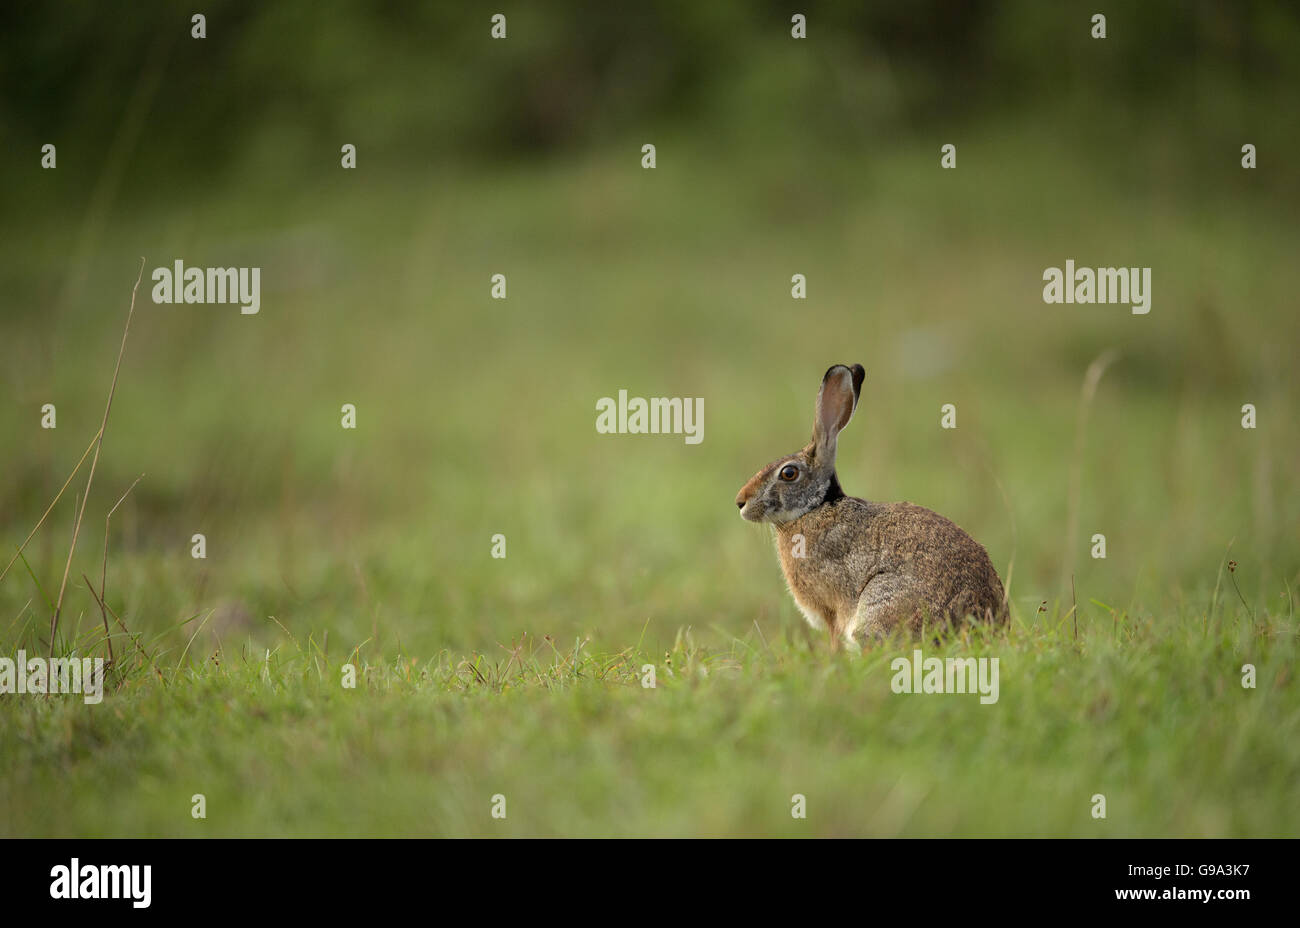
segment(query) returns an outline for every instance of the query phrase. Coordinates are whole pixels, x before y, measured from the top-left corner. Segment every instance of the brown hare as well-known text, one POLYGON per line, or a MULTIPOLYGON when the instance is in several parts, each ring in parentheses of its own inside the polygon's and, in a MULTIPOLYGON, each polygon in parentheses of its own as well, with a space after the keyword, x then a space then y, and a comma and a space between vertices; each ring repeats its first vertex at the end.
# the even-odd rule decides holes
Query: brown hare
POLYGON ((817 397, 812 441, 800 451, 775 459, 747 482, 736 497, 741 517, 749 521, 773 523, 780 562, 795 602, 813 628, 829 632, 833 644, 856 650, 867 640, 879 640, 899 629, 912 635, 937 634, 969 617, 988 622, 1002 622, 1006 616, 1004 589, 985 549, 954 523, 931 510, 909 503, 879 503, 845 495, 835 472, 837 436, 853 416, 865 375, 862 365, 833 365, 825 374, 817 397))

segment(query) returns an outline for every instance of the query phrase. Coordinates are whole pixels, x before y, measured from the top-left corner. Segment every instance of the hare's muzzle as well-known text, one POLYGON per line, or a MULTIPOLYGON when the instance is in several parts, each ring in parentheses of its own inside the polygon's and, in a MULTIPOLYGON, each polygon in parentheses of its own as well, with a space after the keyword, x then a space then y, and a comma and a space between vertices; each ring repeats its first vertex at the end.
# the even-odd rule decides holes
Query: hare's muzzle
POLYGON ((746 514, 746 507, 757 495, 762 482, 761 474, 755 476, 742 487, 736 498, 736 503, 742 517, 752 521, 754 513, 746 514))

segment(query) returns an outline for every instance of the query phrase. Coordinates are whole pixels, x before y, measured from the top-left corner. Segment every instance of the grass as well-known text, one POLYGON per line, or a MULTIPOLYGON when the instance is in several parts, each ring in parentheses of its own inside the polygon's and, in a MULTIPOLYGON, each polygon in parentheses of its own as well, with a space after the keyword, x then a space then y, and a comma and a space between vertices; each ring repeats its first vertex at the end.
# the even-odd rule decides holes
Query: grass
MULTIPOLYGON (((1033 121, 969 128, 957 172, 938 172, 937 144, 903 139, 861 157, 664 137, 656 172, 639 170, 639 142, 535 164, 295 178, 268 164, 201 191, 162 176, 150 201, 110 206, 83 267, 65 266, 79 211, 34 212, 0 264, 4 458, 0 534, 9 552, 27 536, 98 428, 135 267, 169 264, 263 266, 262 313, 244 318, 233 307, 138 304, 53 650, 105 655, 100 607, 81 577, 99 578, 98 523, 143 472, 110 523, 107 602, 141 646, 113 623, 117 664, 101 706, 70 699, 0 697, 0 833, 7 835, 1294 835, 1300 822, 1300 701, 1295 698, 1300 426, 1295 416, 1294 190, 1268 182, 1158 168, 1175 143, 1126 136, 1135 176, 1100 176, 1087 151, 1033 121), (764 532, 735 518, 733 494, 758 466, 805 441, 818 377, 832 361, 865 363, 864 405, 840 440, 840 478, 850 494, 918 502, 951 516, 988 547, 1011 592, 1014 621, 1005 634, 957 639, 925 653, 998 656, 1001 699, 892 694, 889 665, 909 644, 838 657, 803 629, 764 532), (1153 266, 1152 314, 1105 306, 1044 306, 1040 272, 1065 260, 1153 266), (705 397, 705 442, 596 435, 594 400, 623 388, 632 394, 705 397), (1078 442, 1080 388, 1090 363, 1113 347, 1119 354, 1098 383, 1078 442), (788 298, 794 272, 809 275, 808 302, 788 298), (489 278, 507 273, 509 300, 489 300, 489 278), (342 403, 357 404, 358 430, 338 427, 342 403), (36 427, 45 402, 58 406, 58 429, 36 427), (957 404, 958 429, 939 429, 942 404, 957 404), (1245 402, 1258 406, 1260 428, 1239 428, 1245 402), (791 794, 807 796, 808 819, 790 817, 791 794), (207 535, 207 559, 189 557, 193 533, 207 535), (1108 558, 1089 557, 1094 532, 1107 535, 1108 558), (339 685, 346 660, 359 667, 355 690, 339 685), (190 818, 193 794, 207 796, 207 820, 190 818), (495 793, 508 797, 505 821, 488 814, 495 793), (508 536, 507 558, 489 556, 496 532, 508 536), (1093 794, 1107 796, 1107 819, 1091 817, 1093 794), (657 687, 640 686, 641 665, 656 665, 657 687), (1241 687, 1244 663, 1256 666, 1257 688, 1241 687)), ((78 501, 72 488, 0 586, 0 653, 43 653, 78 501)))
POLYGON ((1300 721, 1294 706, 1294 624, 1254 626, 1244 608, 1227 605, 1204 629, 1189 621, 1181 633, 1127 618, 1084 625, 1076 642, 1062 617, 1043 615, 1002 635, 954 641, 930 654, 997 655, 1001 663, 999 701, 985 707, 973 695, 913 696, 892 693, 890 659, 911 649, 901 642, 851 661, 795 637, 766 641, 756 632, 724 649, 703 648, 686 629, 666 654, 595 652, 598 642, 515 641, 490 653, 359 661, 356 689, 341 686, 346 655, 327 654, 318 642, 289 642, 267 653, 233 652, 203 664, 142 666, 110 679, 111 692, 94 712, 71 700, 34 701, 25 712, 4 714, 3 815, 9 834, 221 836, 268 835, 676 836, 680 835, 921 836, 948 834, 1093 836, 1290 835, 1300 789, 1295 778, 1300 721), (1243 690, 1240 666, 1255 663, 1259 686, 1243 690), (191 797, 206 797, 207 819, 190 817, 191 797), (807 797, 807 819, 789 814, 795 793, 807 797), (1096 793, 1106 795, 1106 819, 1090 816, 1096 793), (506 819, 490 816, 496 794, 506 796, 506 819), (640 685, 646 663, 657 667, 654 689, 640 685), (54 772, 59 802, 29 801, 49 791, 54 772))

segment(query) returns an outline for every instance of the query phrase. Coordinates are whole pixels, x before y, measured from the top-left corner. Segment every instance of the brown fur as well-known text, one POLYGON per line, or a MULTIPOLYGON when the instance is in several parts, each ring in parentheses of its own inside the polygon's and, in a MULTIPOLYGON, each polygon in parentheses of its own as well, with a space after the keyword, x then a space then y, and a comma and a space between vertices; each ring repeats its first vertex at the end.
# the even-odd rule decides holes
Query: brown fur
POLYGON ((863 621, 854 638, 882 638, 900 628, 917 637, 927 628, 934 632, 968 617, 997 622, 1006 617, 1004 589, 985 549, 954 523, 931 510, 909 503, 875 503, 847 496, 817 508, 797 519, 775 526, 781 564, 791 593, 802 608, 820 616, 838 642, 863 604, 863 621), (794 534, 804 535, 806 558, 797 558, 792 555, 794 534))

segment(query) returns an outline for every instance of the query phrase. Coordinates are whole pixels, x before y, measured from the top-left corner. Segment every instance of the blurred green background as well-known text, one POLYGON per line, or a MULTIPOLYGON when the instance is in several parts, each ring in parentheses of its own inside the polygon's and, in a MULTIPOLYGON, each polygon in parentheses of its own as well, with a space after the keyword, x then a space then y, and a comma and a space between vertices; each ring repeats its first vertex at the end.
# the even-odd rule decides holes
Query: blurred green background
MULTIPOLYGON (((103 711, 33 698, 0 711, 0 832, 18 834, 362 833, 1277 834, 1294 832, 1297 785, 1294 605, 1300 569, 1296 341, 1300 16, 1284 3, 1142 3, 1109 9, 1106 39, 1091 39, 1093 3, 909 3, 905 4, 580 4, 210 3, 205 40, 190 39, 192 9, 166 4, 6 4, 0 14, 0 546, 9 560, 98 430, 140 256, 148 261, 66 599, 59 644, 97 647, 98 610, 80 575, 99 579, 107 511, 142 472, 109 530, 108 601, 134 632, 147 634, 159 665, 119 679, 103 711), (989 711, 956 697, 910 702, 888 693, 888 651, 836 664, 802 628, 764 529, 736 519, 735 492, 765 462, 806 442, 818 379, 836 361, 866 365, 862 405, 840 441, 840 480, 851 494, 937 508, 980 539, 1010 588, 1015 632, 985 647, 1005 660, 1004 701, 989 711), (149 272, 179 259, 192 266, 261 266, 261 313, 243 317, 234 305, 153 305, 149 272), (1044 305, 1042 270, 1066 263, 1152 267, 1152 313, 1135 317, 1125 305, 1044 305), (705 440, 597 434, 594 402, 617 393, 704 398, 705 440), (577 658, 582 635, 589 655, 665 655, 660 693, 648 697, 618 659, 577 658), (1116 350, 1079 432, 1081 388, 1091 362, 1116 350), (364 688, 339 690, 336 664, 361 646, 364 688), (525 632, 553 664, 500 663, 525 632), (486 789, 516 802, 508 828, 486 818, 486 789), (811 797, 807 832, 788 817, 794 789, 811 797), (1088 818, 1095 790, 1113 795, 1110 824, 1088 818), (213 798, 209 824, 187 816, 192 791, 213 798), (1260 691, 1235 684, 1243 660, 1259 663, 1260 691), (492 13, 506 12, 508 39, 489 39, 492 13), (790 39, 791 13, 807 14, 807 40, 790 39), (207 534, 207 560, 190 558, 191 534, 207 534), (957 170, 940 170, 940 146, 957 146, 957 170), (1106 534, 1108 559, 1089 557, 1093 533, 1106 534), (43 403, 57 406, 57 430, 40 429, 43 403), (340 426, 342 403, 357 406, 355 433, 340 426), (1256 404, 1258 429, 1240 427, 1243 403, 1256 404), (57 144, 57 169, 39 168, 45 143, 57 144), (1242 169, 1242 144, 1256 144, 1258 169, 1242 169), (489 299, 496 273, 507 277, 508 300, 489 299), (807 300, 789 298, 795 273, 807 276, 807 300), (939 428, 946 403, 957 407, 958 429, 939 428), (495 533, 507 535, 507 559, 490 558, 495 533), (357 146, 357 169, 338 166, 346 143, 357 146), (658 166, 641 169, 644 143, 655 143, 658 166), (1062 620, 1077 599, 1078 639, 1062 620)), ((85 469, 0 588, 0 651, 44 651, 85 469)))
MULTIPOLYGON (((715 624, 727 634, 794 616, 762 531, 735 518, 733 494, 757 467, 805 441, 818 377, 832 361, 860 361, 869 369, 862 408, 841 445, 842 483, 856 496, 917 501, 947 514, 986 544, 1021 608, 1056 598, 1071 570, 1083 597, 1159 610, 1176 591, 1209 585, 1230 539, 1248 588, 1273 595, 1297 571, 1296 258, 1298 18, 1277 4, 1151 4, 1110 14, 1107 39, 1093 40, 1087 4, 962 3, 804 7, 810 38, 794 41, 785 5, 654 3, 628 12, 536 3, 508 13, 508 39, 489 38, 489 16, 453 5, 216 3, 206 8, 208 38, 191 39, 189 17, 162 3, 122 11, 82 4, 10 6, 3 34, 4 215, 0 520, 8 552, 26 536, 97 429, 140 255, 148 263, 80 548, 93 566, 102 554, 103 514, 141 472, 146 474, 117 515, 109 581, 126 614, 159 627, 210 608, 242 631, 284 624, 428 649, 482 647, 524 629, 626 637, 715 624), (1041 272, 1065 262, 1153 267, 1153 311, 1138 317, 1123 306, 1043 304, 1041 272), (262 266, 263 309, 152 304, 149 271, 179 258, 194 266, 262 266), (703 396, 706 440, 597 435, 594 400, 622 389, 641 396, 703 396), (1073 451, 1079 390, 1088 362, 1112 345, 1122 353, 1100 384, 1079 458, 1073 451), (1081 465, 1077 537, 1067 538, 1070 464, 1081 465), (1093 532, 1107 534, 1108 559, 1087 557, 1093 532), (489 299, 491 274, 507 275, 508 300, 489 299), (357 404, 359 429, 340 429, 342 403, 357 404), (207 561, 189 558, 192 533, 208 536, 207 561), (41 404, 57 405, 58 429, 39 429, 41 404), (1257 405, 1259 429, 1240 428, 1240 405, 1257 405), (942 404, 958 406, 958 429, 939 429, 942 404), (793 273, 808 276, 808 300, 790 299, 793 273), (957 145, 957 170, 939 169, 942 144, 957 145), (58 169, 39 168, 44 143, 58 145, 58 169), (495 532, 508 536, 508 559, 488 557, 495 532), (1241 169, 1243 143, 1257 145, 1259 169, 1241 169), (342 144, 357 145, 357 170, 339 167, 342 144), (658 168, 642 170, 640 145, 657 145, 658 168)), ((73 517, 64 504, 31 546, 35 576, 56 591, 73 517)), ((0 592, 10 619, 38 592, 29 576, 10 574, 0 592)))
MULTIPOLYGON (((760 465, 806 442, 818 379, 832 362, 862 362, 868 371, 860 410, 839 442, 841 483, 853 496, 917 502, 949 516, 989 548, 1022 624, 1077 597, 1082 625, 1111 628, 1113 608, 1165 628, 1201 623, 1230 543, 1242 592, 1261 619, 1285 614, 1300 577, 1297 265, 1300 15, 1286 3, 1155 2, 1111 7, 1104 41, 1090 38, 1095 3, 909 2, 905 4, 647 3, 628 9, 583 4, 207 3, 207 39, 190 38, 190 9, 167 4, 7 4, 0 16, 0 223, 0 542, 9 560, 98 429, 140 256, 148 261, 65 603, 66 634, 100 621, 79 574, 98 579, 107 509, 144 473, 112 522, 107 596, 134 630, 160 634, 174 661, 203 617, 189 660, 283 641, 285 630, 376 656, 500 651, 521 634, 665 651, 685 626, 703 643, 804 636, 765 531, 736 518, 734 493, 760 465), (149 272, 179 259, 192 266, 261 266, 262 311, 243 317, 235 306, 152 304, 149 272), (595 433, 595 401, 623 389, 633 395, 704 397, 704 441, 595 433), (1042 270, 1070 259, 1082 266, 1151 266, 1153 307, 1044 304, 1042 270), (1111 347, 1120 353, 1101 381, 1077 445, 1081 385, 1090 362, 1111 347), (488 37, 493 12, 507 14, 508 39, 488 37), (807 14, 808 39, 790 38, 791 13, 807 14), (490 299, 490 276, 507 275, 508 300, 490 299), (357 405, 357 430, 340 428, 341 404, 357 405), (43 403, 57 405, 57 430, 39 428, 43 403), (956 145, 957 170, 940 169, 940 146, 956 145), (207 535, 207 560, 189 557, 194 532, 207 535), (958 429, 940 429, 940 407, 957 406, 958 429), (57 144, 57 170, 40 169, 44 143, 57 144), (1107 535, 1107 559, 1089 557, 1093 533, 1107 535), (340 168, 340 146, 357 146, 357 169, 340 168), (1258 429, 1240 427, 1242 404, 1257 406, 1258 429), (807 300, 790 298, 794 273, 807 275, 807 300), (507 559, 489 557, 494 533, 507 536, 507 559), (1258 169, 1241 168, 1244 143, 1258 148, 1258 169), (644 143, 657 145, 657 168, 640 167, 644 143)), ((43 651, 84 470, 0 588, 0 644, 43 651)), ((937 832, 958 826, 943 812, 926 821, 937 832)), ((1210 816, 1206 834, 1242 824, 1210 816)))

